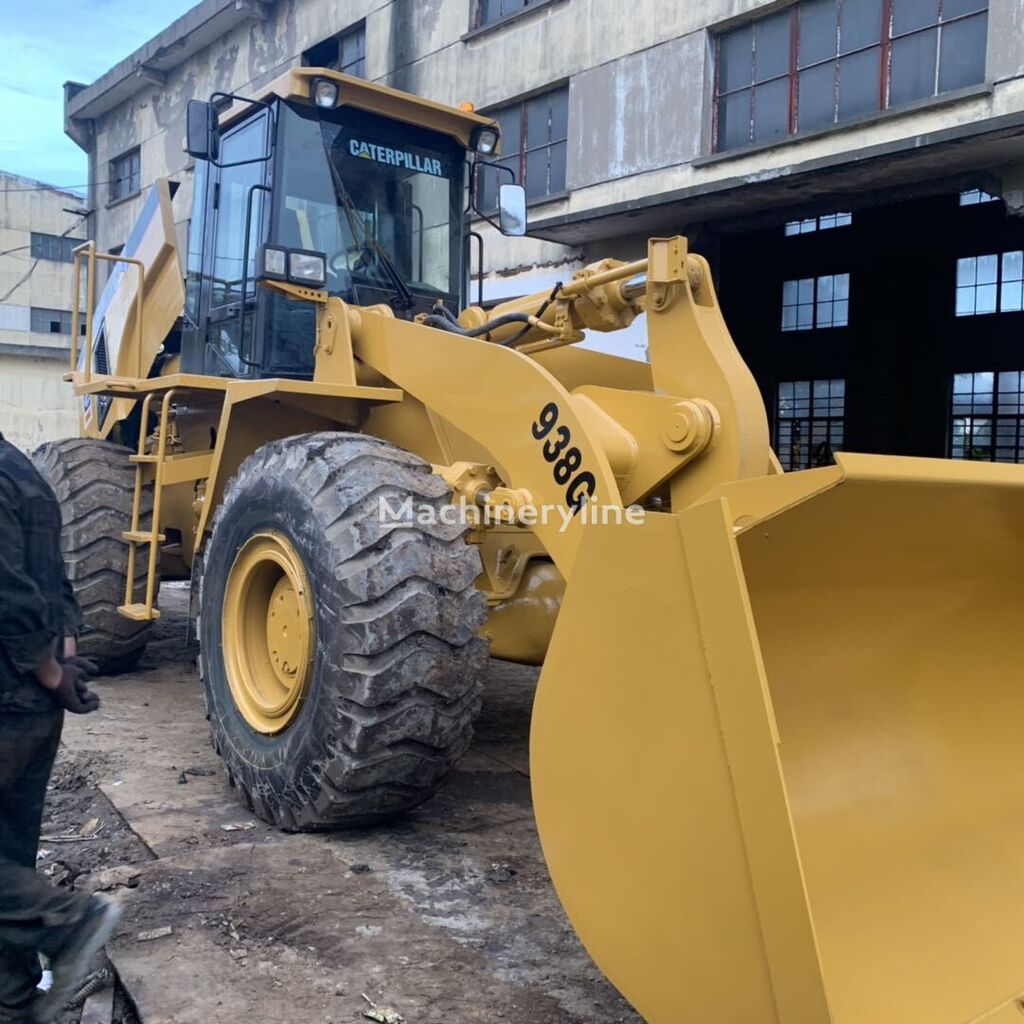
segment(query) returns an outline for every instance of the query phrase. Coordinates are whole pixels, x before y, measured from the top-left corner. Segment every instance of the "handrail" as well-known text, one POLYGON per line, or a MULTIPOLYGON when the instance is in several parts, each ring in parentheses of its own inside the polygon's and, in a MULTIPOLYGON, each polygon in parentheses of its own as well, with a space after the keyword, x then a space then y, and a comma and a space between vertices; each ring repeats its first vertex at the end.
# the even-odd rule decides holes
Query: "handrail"
MULTIPOLYGON (((132 510, 130 520, 130 533, 135 537, 141 532, 141 499, 143 486, 144 468, 143 464, 146 454, 146 445, 150 410, 154 392, 150 392, 144 397, 141 411, 137 452, 138 459, 135 469, 135 481, 132 510)), ((124 605, 128 606, 135 602, 136 583, 135 574, 137 558, 137 542, 131 538, 128 542, 128 562, 126 575, 124 605)), ((158 529, 159 524, 151 521, 151 528, 158 529)))
MULTIPOLYGON (((94 336, 93 325, 95 306, 95 264, 97 259, 113 263, 125 263, 135 266, 138 271, 138 286, 136 294, 136 320, 135 333, 136 377, 142 377, 142 325, 144 306, 145 265, 143 261, 133 257, 96 252, 95 242, 90 240, 72 249, 74 264, 71 355, 70 372, 76 372, 78 361, 78 329, 80 309, 80 262, 83 256, 87 259, 86 272, 86 317, 87 321, 86 340, 85 383, 91 382, 92 376, 94 336)), ((108 365, 108 375, 114 369, 108 365)))

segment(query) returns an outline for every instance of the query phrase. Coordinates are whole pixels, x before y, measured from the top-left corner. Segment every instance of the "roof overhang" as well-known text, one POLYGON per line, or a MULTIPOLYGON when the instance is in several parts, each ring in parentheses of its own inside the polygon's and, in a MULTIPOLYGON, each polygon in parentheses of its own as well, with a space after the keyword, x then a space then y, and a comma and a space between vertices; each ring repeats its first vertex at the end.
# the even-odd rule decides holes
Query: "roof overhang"
POLYGON ((203 0, 87 87, 71 90, 65 101, 65 118, 67 122, 93 120, 108 112, 152 84, 163 84, 168 73, 239 25, 266 19, 270 14, 271 4, 257 0, 203 0))
POLYGON ((1013 113, 854 150, 838 150, 828 156, 745 175, 723 177, 673 191, 641 197, 616 204, 575 211, 531 222, 529 236, 573 246, 614 237, 664 234, 668 223, 675 230, 713 221, 722 229, 748 229, 760 222, 777 221, 779 214, 805 208, 809 211, 836 203, 840 209, 854 209, 941 191, 960 181, 964 187, 988 186, 998 192, 999 181, 994 169, 1024 161, 1024 110, 1013 113))
MULTIPOLYGON (((263 0, 203 0, 185 14, 90 85, 65 84, 65 132, 86 151, 93 143, 88 123, 104 115, 152 84, 163 85, 169 73, 238 26, 270 17, 272 4, 263 0)), ((493 119, 417 97, 327 69, 298 67, 290 70, 254 94, 258 98, 279 97, 309 101, 309 79, 318 75, 334 78, 342 82, 342 102, 408 123, 424 125, 457 138, 463 146, 469 146, 471 131, 480 124, 493 124, 493 119)), ((242 108, 228 110, 227 119, 234 118, 242 108)))

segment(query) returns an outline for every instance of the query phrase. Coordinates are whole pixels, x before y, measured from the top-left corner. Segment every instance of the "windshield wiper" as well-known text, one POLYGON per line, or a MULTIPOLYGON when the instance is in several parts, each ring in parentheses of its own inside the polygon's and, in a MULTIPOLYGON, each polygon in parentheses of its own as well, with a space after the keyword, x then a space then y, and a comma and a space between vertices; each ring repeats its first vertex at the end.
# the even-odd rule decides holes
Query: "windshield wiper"
POLYGON ((390 281, 395 293, 395 297, 390 304, 397 311, 411 311, 415 306, 415 299, 390 256, 360 215, 351 197, 345 187, 340 174, 331 157, 330 152, 325 152, 338 198, 344 211, 354 238, 361 236, 362 245, 373 253, 379 266, 390 281))

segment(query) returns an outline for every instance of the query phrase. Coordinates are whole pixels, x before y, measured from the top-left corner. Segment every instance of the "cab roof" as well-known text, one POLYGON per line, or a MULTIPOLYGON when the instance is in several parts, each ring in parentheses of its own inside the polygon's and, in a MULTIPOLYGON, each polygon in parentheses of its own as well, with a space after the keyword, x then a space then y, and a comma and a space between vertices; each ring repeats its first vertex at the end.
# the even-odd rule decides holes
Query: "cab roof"
MULTIPOLYGON (((479 126, 498 126, 493 119, 326 68, 297 67, 289 70, 255 93, 252 98, 267 101, 275 97, 287 100, 310 102, 311 81, 317 78, 326 78, 339 84, 339 107, 349 106, 413 125, 425 127, 452 137, 464 148, 470 148, 471 133, 479 126)), ((251 109, 251 104, 236 99, 219 117, 220 127, 226 127, 251 109)))

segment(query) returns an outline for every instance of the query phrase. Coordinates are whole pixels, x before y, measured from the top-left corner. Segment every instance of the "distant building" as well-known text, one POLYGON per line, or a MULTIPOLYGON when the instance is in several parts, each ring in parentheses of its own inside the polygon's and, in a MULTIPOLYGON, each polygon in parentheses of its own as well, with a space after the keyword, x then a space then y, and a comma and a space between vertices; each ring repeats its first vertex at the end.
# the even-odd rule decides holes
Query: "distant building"
POLYGON ((77 416, 70 387, 60 379, 68 367, 71 337, 72 249, 86 238, 85 196, 20 176, 0 171, 0 429, 9 441, 29 451, 42 442, 77 433, 77 416))
MULTIPOLYGON (((608 256, 634 260, 644 254, 647 236, 682 233, 710 261, 729 326, 763 391, 781 461, 793 469, 828 460, 833 449, 1024 462, 1024 45, 1021 0, 635 0, 288 0, 205 0, 90 85, 66 85, 66 130, 90 156, 92 232, 103 250, 124 244, 149 182, 166 174, 181 182, 174 213, 183 235, 191 213, 191 162, 183 151, 185 101, 217 91, 251 93, 292 65, 326 65, 447 103, 469 100, 502 121, 504 162, 526 187, 530 199, 531 239, 503 240, 479 222, 485 241, 485 298, 496 299, 546 290, 587 262, 608 256)), ((612 341, 625 354, 642 355, 642 329, 612 341)))

